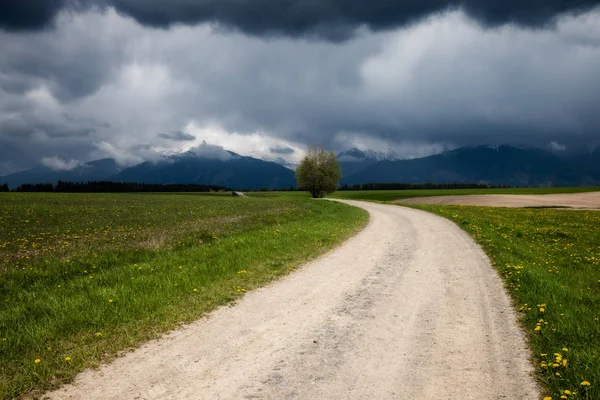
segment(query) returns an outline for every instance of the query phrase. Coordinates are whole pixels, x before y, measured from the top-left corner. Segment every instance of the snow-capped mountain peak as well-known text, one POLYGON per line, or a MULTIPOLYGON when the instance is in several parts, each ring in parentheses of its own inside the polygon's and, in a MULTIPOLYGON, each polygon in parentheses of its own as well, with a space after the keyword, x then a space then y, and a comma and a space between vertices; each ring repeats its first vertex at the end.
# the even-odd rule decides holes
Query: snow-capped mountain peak
POLYGON ((277 158, 271 160, 267 160, 265 161, 270 161, 274 163, 278 164, 284 167, 295 171, 299 164, 291 162, 281 157, 277 157, 277 158))
POLYGON ((373 150, 361 150, 357 148, 353 148, 351 149, 340 153, 336 156, 342 161, 349 161, 354 160, 359 161, 363 160, 378 161, 395 161, 403 159, 396 153, 391 148, 386 152, 377 151, 373 150))

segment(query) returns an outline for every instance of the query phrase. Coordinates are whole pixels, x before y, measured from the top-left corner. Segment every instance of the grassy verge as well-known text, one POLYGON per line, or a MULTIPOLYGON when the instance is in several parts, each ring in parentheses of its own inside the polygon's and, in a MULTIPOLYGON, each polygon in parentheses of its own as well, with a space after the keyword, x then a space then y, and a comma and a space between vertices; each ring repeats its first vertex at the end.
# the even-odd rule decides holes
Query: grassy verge
POLYGON ((420 190, 376 190, 354 191, 338 191, 330 196, 342 199, 369 200, 390 201, 418 197, 461 195, 470 195, 474 194, 478 195, 487 194, 543 194, 566 193, 579 193, 584 192, 599 191, 600 187, 553 187, 551 188, 522 188, 478 189, 434 189, 430 190, 426 189, 420 190))
POLYGON ((600 228, 600 211, 572 211, 541 209, 521 209, 457 206, 418 205, 414 207, 441 215, 454 221, 472 235, 490 257, 510 292, 520 313, 535 359, 537 375, 551 399, 567 398, 600 399, 600 228))
POLYGON ((306 198, 274 198, 248 199, 193 195, 16 194, 0 194, 0 293, 0 398, 12 398, 28 393, 40 393, 72 378, 77 372, 110 359, 124 350, 133 347, 181 324, 198 318, 211 309, 239 298, 245 292, 283 275, 306 260, 326 251, 357 231, 368 219, 367 212, 335 202, 312 201, 306 198))

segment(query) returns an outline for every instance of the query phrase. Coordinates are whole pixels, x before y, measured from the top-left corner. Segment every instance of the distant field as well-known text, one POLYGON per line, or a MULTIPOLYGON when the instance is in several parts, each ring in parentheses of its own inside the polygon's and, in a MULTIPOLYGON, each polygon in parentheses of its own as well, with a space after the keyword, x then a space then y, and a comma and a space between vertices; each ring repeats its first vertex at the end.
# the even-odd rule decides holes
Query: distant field
POLYGON ((365 211, 338 203, 312 200, 302 193, 272 198, 231 198, 229 194, 202 195, 197 194, 40 194, 0 193, 0 364, 0 398, 12 398, 33 390, 35 394, 70 379, 80 370, 109 360, 123 350, 139 344, 185 322, 197 319, 205 312, 240 297, 243 293, 286 273, 306 260, 322 253, 357 231, 369 219, 365 211))
POLYGON ((483 194, 542 194, 565 193, 577 193, 595 191, 600 191, 600 187, 558 187, 556 188, 518 188, 496 189, 436 189, 430 190, 426 189, 420 190, 384 190, 362 191, 338 191, 331 195, 330 197, 343 199, 389 201, 416 197, 439 196, 483 194))
POLYGON ((436 213, 452 220, 471 234, 491 258, 512 296, 519 311, 535 357, 534 362, 538 376, 552 399, 566 398, 600 399, 600 291, 600 211, 572 211, 541 209, 517 209, 462 206, 416 205, 412 207, 436 213))

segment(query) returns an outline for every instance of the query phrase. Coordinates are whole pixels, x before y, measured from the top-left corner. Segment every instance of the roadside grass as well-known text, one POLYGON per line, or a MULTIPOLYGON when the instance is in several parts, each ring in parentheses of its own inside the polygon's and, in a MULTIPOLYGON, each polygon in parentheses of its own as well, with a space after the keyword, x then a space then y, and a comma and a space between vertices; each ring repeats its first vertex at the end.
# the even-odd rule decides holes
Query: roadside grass
POLYGON ((462 195, 503 194, 544 194, 567 193, 578 193, 596 191, 600 191, 600 187, 552 187, 548 188, 507 188, 485 189, 430 189, 408 190, 375 190, 353 191, 338 191, 327 197, 344 199, 390 201, 418 197, 462 195))
POLYGON ((600 231, 600 212, 544 209, 525 209, 459 206, 415 205, 411 207, 432 212, 452 220, 472 235, 488 254, 507 287, 521 316, 521 320, 529 339, 538 378, 552 399, 577 398, 593 400, 600 399, 600 231))
POLYGON ((2 193, 0 197, 0 349, 0 398, 18 397, 26 394, 36 396, 73 378, 77 372, 110 360, 121 353, 180 325, 197 319, 210 310, 239 298, 246 292, 284 275, 302 263, 330 249, 357 231, 369 218, 365 211, 339 203, 298 198, 237 198, 195 195, 101 194, 38 194, 2 193))

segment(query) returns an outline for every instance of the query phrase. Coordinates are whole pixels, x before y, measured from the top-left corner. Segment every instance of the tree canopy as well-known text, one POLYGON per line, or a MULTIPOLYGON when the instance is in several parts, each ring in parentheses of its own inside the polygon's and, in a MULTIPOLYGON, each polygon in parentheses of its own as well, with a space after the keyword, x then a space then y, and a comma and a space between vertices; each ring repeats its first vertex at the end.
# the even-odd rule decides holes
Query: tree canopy
POLYGON ((342 176, 341 169, 338 161, 333 152, 328 152, 321 148, 312 148, 301 162, 296 172, 297 183, 298 187, 310 192, 313 198, 320 198, 324 195, 335 191, 342 176))

